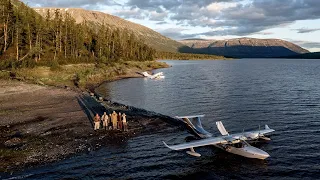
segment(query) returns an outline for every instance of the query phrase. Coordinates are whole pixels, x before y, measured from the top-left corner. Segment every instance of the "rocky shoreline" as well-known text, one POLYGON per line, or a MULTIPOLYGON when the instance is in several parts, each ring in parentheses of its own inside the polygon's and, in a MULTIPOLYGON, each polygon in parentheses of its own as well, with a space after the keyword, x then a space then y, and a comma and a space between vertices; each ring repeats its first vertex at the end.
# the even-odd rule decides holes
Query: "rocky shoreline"
POLYGON ((129 138, 145 134, 166 130, 170 130, 174 131, 182 127, 181 123, 170 117, 159 114, 113 102, 103 98, 99 100, 97 94, 91 95, 87 92, 83 92, 78 89, 74 90, 35 85, 17 81, 6 81, 0 80, 0 87, 0 155, 0 172, 4 173, 8 173, 22 170, 31 166, 35 166, 60 160, 76 154, 90 151, 124 141, 129 138), (94 113, 102 114, 104 111, 111 112, 113 110, 126 113, 130 130, 126 132, 115 130, 106 131, 102 130, 95 132, 93 128, 92 118, 94 113))

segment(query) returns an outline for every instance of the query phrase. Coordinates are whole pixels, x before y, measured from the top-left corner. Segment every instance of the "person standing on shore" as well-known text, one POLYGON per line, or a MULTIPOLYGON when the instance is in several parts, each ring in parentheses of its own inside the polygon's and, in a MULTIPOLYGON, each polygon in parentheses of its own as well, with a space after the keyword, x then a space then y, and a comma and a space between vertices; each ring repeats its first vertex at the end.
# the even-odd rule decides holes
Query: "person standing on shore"
POLYGON ((112 130, 112 125, 113 127, 112 122, 112 115, 110 114, 107 116, 109 117, 108 120, 108 129, 111 130, 112 130))
POLYGON ((122 119, 121 121, 122 117, 120 112, 119 112, 117 120, 118 124, 118 129, 121 130, 122 130, 122 119))
POLYGON ((117 128, 117 116, 118 116, 116 112, 114 110, 111 116, 112 124, 113 126, 113 130, 116 130, 117 128))
POLYGON ((105 111, 101 119, 101 120, 103 124, 103 129, 107 130, 108 126, 108 123, 109 119, 107 114, 106 113, 105 111))
POLYGON ((94 118, 94 130, 96 130, 100 129, 100 116, 98 114, 97 112, 94 118))
POLYGON ((122 115, 122 119, 123 129, 124 131, 128 131, 127 122, 126 118, 126 114, 124 112, 122 115))

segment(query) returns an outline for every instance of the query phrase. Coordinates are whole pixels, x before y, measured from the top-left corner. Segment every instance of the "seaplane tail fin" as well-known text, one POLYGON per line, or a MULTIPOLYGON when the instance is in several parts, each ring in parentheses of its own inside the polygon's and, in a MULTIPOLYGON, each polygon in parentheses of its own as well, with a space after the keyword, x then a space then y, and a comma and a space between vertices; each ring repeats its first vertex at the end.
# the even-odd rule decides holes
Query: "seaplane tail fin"
POLYGON ((150 77, 152 75, 148 74, 148 72, 142 72, 142 75, 146 77, 150 77))
POLYGON ((222 122, 221 121, 217 121, 216 124, 218 129, 223 136, 225 135, 229 135, 229 134, 226 130, 222 122))
POLYGON ((268 125, 265 125, 265 129, 268 130, 270 129, 268 125))

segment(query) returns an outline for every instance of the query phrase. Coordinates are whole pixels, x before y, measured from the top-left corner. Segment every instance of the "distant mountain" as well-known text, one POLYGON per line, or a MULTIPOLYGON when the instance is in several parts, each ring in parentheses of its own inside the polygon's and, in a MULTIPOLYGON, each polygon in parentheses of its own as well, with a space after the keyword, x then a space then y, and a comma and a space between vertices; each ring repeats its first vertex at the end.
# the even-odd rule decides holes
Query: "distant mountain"
POLYGON ((47 15, 48 9, 52 16, 57 9, 63 14, 67 12, 75 19, 77 23, 81 23, 85 21, 90 22, 96 25, 100 25, 105 24, 115 28, 123 29, 127 29, 135 34, 139 38, 143 40, 146 44, 155 49, 159 51, 178 52, 178 49, 185 45, 181 43, 164 36, 157 32, 151 29, 141 25, 134 23, 112 15, 100 12, 87 10, 76 8, 34 8, 34 10, 44 17, 47 15))
POLYGON ((320 59, 320 52, 312 52, 314 53, 309 53, 301 54, 293 56, 288 56, 283 58, 298 59, 320 59))
POLYGON ((300 47, 300 46, 294 44, 287 41, 282 40, 278 39, 266 39, 244 38, 236 38, 238 39, 220 40, 185 40, 179 41, 186 45, 191 48, 192 48, 191 52, 190 49, 186 49, 182 48, 179 50, 182 52, 211 54, 219 55, 228 57, 243 58, 268 58, 277 57, 292 56, 307 53, 309 53, 309 51, 300 47))

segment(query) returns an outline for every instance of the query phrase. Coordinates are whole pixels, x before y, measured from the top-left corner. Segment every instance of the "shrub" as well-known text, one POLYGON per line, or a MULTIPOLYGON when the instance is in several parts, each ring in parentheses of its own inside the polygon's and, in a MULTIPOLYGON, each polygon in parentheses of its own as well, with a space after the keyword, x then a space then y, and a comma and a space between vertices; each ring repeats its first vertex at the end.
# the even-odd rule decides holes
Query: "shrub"
POLYGON ((49 64, 50 70, 55 71, 61 70, 61 68, 57 60, 53 60, 49 62, 49 64))
POLYGON ((19 67, 24 68, 34 68, 36 65, 36 63, 34 59, 29 59, 21 61, 21 66, 19 67))
POLYGON ((10 79, 11 77, 10 76, 10 72, 8 71, 1 71, 0 69, 0 79, 10 79))
POLYGON ((12 66, 14 62, 14 60, 4 60, 0 61, 0 70, 3 70, 12 68, 12 66))

